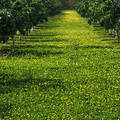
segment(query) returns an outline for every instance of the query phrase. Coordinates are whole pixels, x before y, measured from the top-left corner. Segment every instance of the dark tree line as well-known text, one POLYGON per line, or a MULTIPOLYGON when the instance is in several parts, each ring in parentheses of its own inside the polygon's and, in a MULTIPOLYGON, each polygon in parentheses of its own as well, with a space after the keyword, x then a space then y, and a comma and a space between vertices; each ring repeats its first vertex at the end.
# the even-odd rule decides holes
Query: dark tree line
POLYGON ((53 0, 1 0, 0 3, 0 42, 7 43, 7 42, 10 36, 13 40, 13 45, 14 43, 14 36, 16 33, 16 31, 19 31, 20 35, 19 39, 21 40, 21 36, 26 35, 24 34, 28 35, 28 32, 29 34, 31 28, 32 28, 41 22, 47 21, 48 20, 48 16, 52 16, 57 14, 61 12, 62 8, 62 4, 53 0))
POLYGON ((115 34, 115 35, 118 39, 118 45, 119 43, 119 35, 118 35, 120 28, 120 0, 83 0, 82 2, 78 2, 76 5, 76 11, 83 17, 89 18, 88 19, 88 23, 91 24, 92 22, 96 22, 97 23, 101 26, 105 28, 107 31, 108 29, 110 34, 112 29, 113 30, 113 34, 115 34), (116 31, 116 35, 115 33, 116 31))
POLYGON ((61 2, 63 4, 63 8, 66 9, 73 9, 75 4, 78 2, 81 2, 83 0, 55 0, 61 2))

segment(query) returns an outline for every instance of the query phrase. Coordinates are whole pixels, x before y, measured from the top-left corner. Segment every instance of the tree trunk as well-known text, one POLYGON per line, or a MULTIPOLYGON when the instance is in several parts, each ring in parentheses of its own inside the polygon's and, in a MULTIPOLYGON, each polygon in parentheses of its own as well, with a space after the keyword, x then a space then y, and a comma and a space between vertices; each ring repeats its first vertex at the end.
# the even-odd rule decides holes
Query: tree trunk
POLYGON ((3 41, 4 45, 7 45, 8 41, 8 37, 7 36, 3 36, 3 41))
POLYGON ((6 45, 7 45, 7 41, 3 44, 6 45))
POLYGON ((33 31, 33 27, 32 25, 31 31, 33 31))
POLYGON ((13 46, 15 43, 14 36, 12 34, 13 46))
POLYGON ((118 32, 116 30, 116 34, 115 38, 118 38, 118 32))
POLYGON ((115 31, 114 28, 112 33, 114 34, 112 35, 115 35, 115 31))
POLYGON ((28 30, 30 34, 30 29, 28 29, 28 30))
POLYGON ((119 46, 119 29, 117 32, 118 44, 119 46))
POLYGON ((109 33, 111 33, 111 29, 109 29, 109 33))
POLYGON ((29 33, 28 29, 26 34, 28 37, 28 31, 29 33))
POLYGON ((22 37, 21 33, 20 34, 19 39, 21 42, 22 37))

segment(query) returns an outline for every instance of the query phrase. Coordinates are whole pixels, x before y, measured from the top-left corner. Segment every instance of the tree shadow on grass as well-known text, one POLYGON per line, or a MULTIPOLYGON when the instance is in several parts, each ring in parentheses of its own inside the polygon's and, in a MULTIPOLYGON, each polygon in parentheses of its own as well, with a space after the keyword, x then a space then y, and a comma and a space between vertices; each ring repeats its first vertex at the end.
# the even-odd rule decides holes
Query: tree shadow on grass
POLYGON ((106 37, 109 38, 116 38, 114 36, 106 34, 99 34, 100 36, 106 38, 106 37))
POLYGON ((115 39, 108 39, 110 38, 106 39, 102 39, 101 41, 112 41, 117 39, 113 38, 115 39))
POLYGON ((18 48, 16 49, 20 49, 23 48, 21 49, 26 48, 59 48, 57 49, 62 48, 64 47, 61 47, 53 45, 31 45, 27 44, 25 45, 19 45, 7 46, 3 46, 3 48, 13 49, 11 48, 15 49, 18 48))
POLYGON ((63 12, 58 15, 69 15, 69 13, 63 12))
MULTIPOLYGON (((43 35, 35 34, 37 35, 33 34, 35 35, 30 34, 29 36, 31 37, 32 36, 44 36, 42 37, 49 36, 57 36, 55 35, 48 35, 50 34, 46 35, 48 34, 43 35)), ((28 36, 27 35, 27 37, 28 37, 28 36)))
POLYGON ((1 85, 0 90, 0 94, 7 94, 13 92, 14 92, 15 88, 22 88, 24 92, 26 92, 33 89, 34 88, 32 88, 28 86, 34 85, 38 85, 39 89, 39 91, 43 91, 43 90, 45 91, 49 89, 50 88, 57 89, 59 86, 59 89, 61 89, 65 90, 64 82, 62 80, 58 79, 57 79, 41 78, 37 79, 30 77, 33 75, 29 75, 28 77, 23 80, 22 78, 21 80, 11 79, 7 80, 9 81, 5 80, 7 81, 1 80, 0 83, 0 87, 1 85), (26 87, 27 89, 27 90, 25 89, 26 87))
MULTIPOLYGON (((16 91, 15 90, 16 88, 18 92, 18 89, 22 89, 23 93, 24 92, 34 91, 34 88, 36 87, 36 86, 37 84, 37 89, 39 89, 39 91, 47 91, 51 89, 60 89, 64 90, 66 89, 63 82, 61 81, 63 80, 57 79, 42 78, 36 79, 32 78, 32 75, 29 75, 26 79, 22 80, 24 79, 18 80, 14 79, 10 79, 10 80, 5 82, 3 81, 0 82, 0 94, 8 94, 16 91), (32 87, 34 86, 35 86, 35 87, 32 87)), ((13 107, 16 107, 14 106, 19 107, 15 105, 17 104, 13 104, 6 102, 8 101, 6 98, 6 100, 0 103, 0 114, 1 118, 3 118, 4 120, 5 116, 9 116, 9 118, 12 114, 12 111, 13 107)), ((16 112, 17 118, 18 116, 16 112)))
POLYGON ((45 50, 40 51, 40 52, 36 50, 24 50, 20 49, 22 50, 16 50, 9 52, 8 53, 13 56, 23 55, 21 56, 23 56, 27 54, 30 54, 41 57, 41 56, 46 55, 46 56, 53 55, 64 54, 64 52, 60 51, 56 52, 48 50, 45 51, 45 50))
POLYGON ((99 30, 92 30, 95 32, 99 35, 104 37, 108 37, 112 38, 110 37, 114 38, 115 36, 113 34, 107 33, 105 32, 104 34, 103 31, 99 30))
POLYGON ((112 42, 112 44, 119 44, 120 46, 120 42, 112 42))
POLYGON ((29 42, 40 42, 42 40, 38 39, 40 40, 34 39, 26 39, 28 40, 24 40, 22 41, 29 42))
POLYGON ((39 25, 41 26, 37 26, 35 30, 40 29, 50 29, 60 27, 58 26, 53 26, 47 25, 49 26, 43 25, 44 26, 39 25))
POLYGON ((99 49, 104 49, 108 48, 109 49, 113 49, 113 47, 107 46, 100 46, 90 45, 86 45, 84 46, 79 46, 79 48, 83 48, 94 49, 94 48, 99 49))
POLYGON ((53 55, 64 54, 64 52, 60 50, 59 49, 63 47, 48 45, 17 45, 15 46, 8 46, 10 47, 6 46, 3 46, 0 51, 1 53, 5 54, 9 54, 15 56, 22 55, 31 54, 36 56, 49 55, 53 55), (57 49, 59 50, 56 51, 50 50, 53 48, 57 49), (40 48, 41 48, 40 50, 36 50, 40 48), (46 50, 44 49, 42 48, 46 48, 46 50))
POLYGON ((27 42, 64 42, 62 41, 66 42, 69 40, 62 40, 58 39, 52 40, 43 40, 39 39, 41 40, 24 40, 27 42))
MULTIPOLYGON (((102 37, 112 38, 116 38, 114 37, 116 36, 111 33, 106 32, 103 28, 97 25, 92 27, 94 27, 94 29, 92 30, 102 37)), ((103 40, 102 39, 102 41, 103 41, 103 40)), ((107 40, 106 39, 106 41, 107 41, 107 40)))
POLYGON ((100 32, 98 33, 102 33, 104 32, 100 31, 104 29, 97 26, 95 27, 94 25, 93 31, 100 32))

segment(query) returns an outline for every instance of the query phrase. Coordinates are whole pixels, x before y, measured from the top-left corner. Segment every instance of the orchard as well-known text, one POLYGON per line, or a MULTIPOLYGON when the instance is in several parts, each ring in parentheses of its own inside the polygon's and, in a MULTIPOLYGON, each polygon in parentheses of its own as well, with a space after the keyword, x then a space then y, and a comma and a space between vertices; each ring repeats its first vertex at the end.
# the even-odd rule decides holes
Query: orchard
MULTIPOLYGON (((77 13, 75 10, 62 10, 62 6, 61 3, 50 0, 1 0, 0 5, 0 42, 1 40, 0 49, 0 120, 120 120, 120 47, 117 40, 114 35, 107 33, 113 29, 114 33, 119 31, 119 2, 115 1, 102 1, 84 0, 81 2, 76 4, 77 13)), ((66 2, 73 0, 64 0, 66 2)), ((64 2, 63 8, 66 7, 64 2)), ((119 38, 118 33, 116 38, 119 38)))
POLYGON ((33 29, 34 27, 35 26, 40 23, 48 20, 48 16, 52 16, 57 14, 61 12, 62 8, 62 4, 53 0, 12 0, 7 1, 5 0, 0 2, 0 27, 0 42, 2 42, 6 44, 10 37, 13 39, 13 45, 14 43, 14 36, 18 30, 20 34, 19 40, 20 39, 21 41, 22 36, 29 33, 31 28, 33 29))
POLYGON ((108 29, 110 34, 111 33, 111 29, 113 29, 113 34, 115 34, 114 31, 116 32, 115 38, 116 36, 118 39, 118 45, 119 43, 119 35, 118 35, 120 28, 120 1, 118 0, 96 0, 98 1, 94 0, 83 0, 82 2, 78 2, 76 5, 76 11, 83 17, 89 18, 88 19, 88 23, 90 24, 94 22, 95 23, 96 23, 102 27, 104 27, 107 31, 108 29))

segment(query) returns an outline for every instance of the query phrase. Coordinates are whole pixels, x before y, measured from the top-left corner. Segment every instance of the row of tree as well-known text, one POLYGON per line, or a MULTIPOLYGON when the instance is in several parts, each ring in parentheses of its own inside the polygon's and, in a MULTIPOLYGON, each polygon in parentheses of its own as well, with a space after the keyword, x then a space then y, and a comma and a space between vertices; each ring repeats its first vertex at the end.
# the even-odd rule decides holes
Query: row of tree
POLYGON ((14 38, 13 38, 16 33, 16 31, 19 31, 20 35, 19 39, 21 40, 21 36, 29 33, 31 28, 33 29, 33 26, 35 26, 41 22, 43 22, 48 20, 48 16, 52 16, 57 14, 61 12, 62 8, 62 4, 53 0, 1 0, 0 3, 0 38, 0 42, 7 43, 7 42, 10 36, 13 40, 13 45, 14 43, 14 38))
POLYGON ((116 31, 116 36, 118 39, 118 44, 119 42, 119 38, 118 34, 120 29, 120 0, 84 0, 81 2, 76 3, 75 7, 77 12, 83 17, 88 18, 88 23, 91 24, 92 22, 96 22, 97 23, 101 26, 103 27, 111 33, 111 29, 113 29, 113 33, 114 35, 116 31))
POLYGON ((61 2, 63 4, 63 8, 66 9, 73 9, 75 4, 78 2, 83 1, 81 0, 55 0, 61 2))

